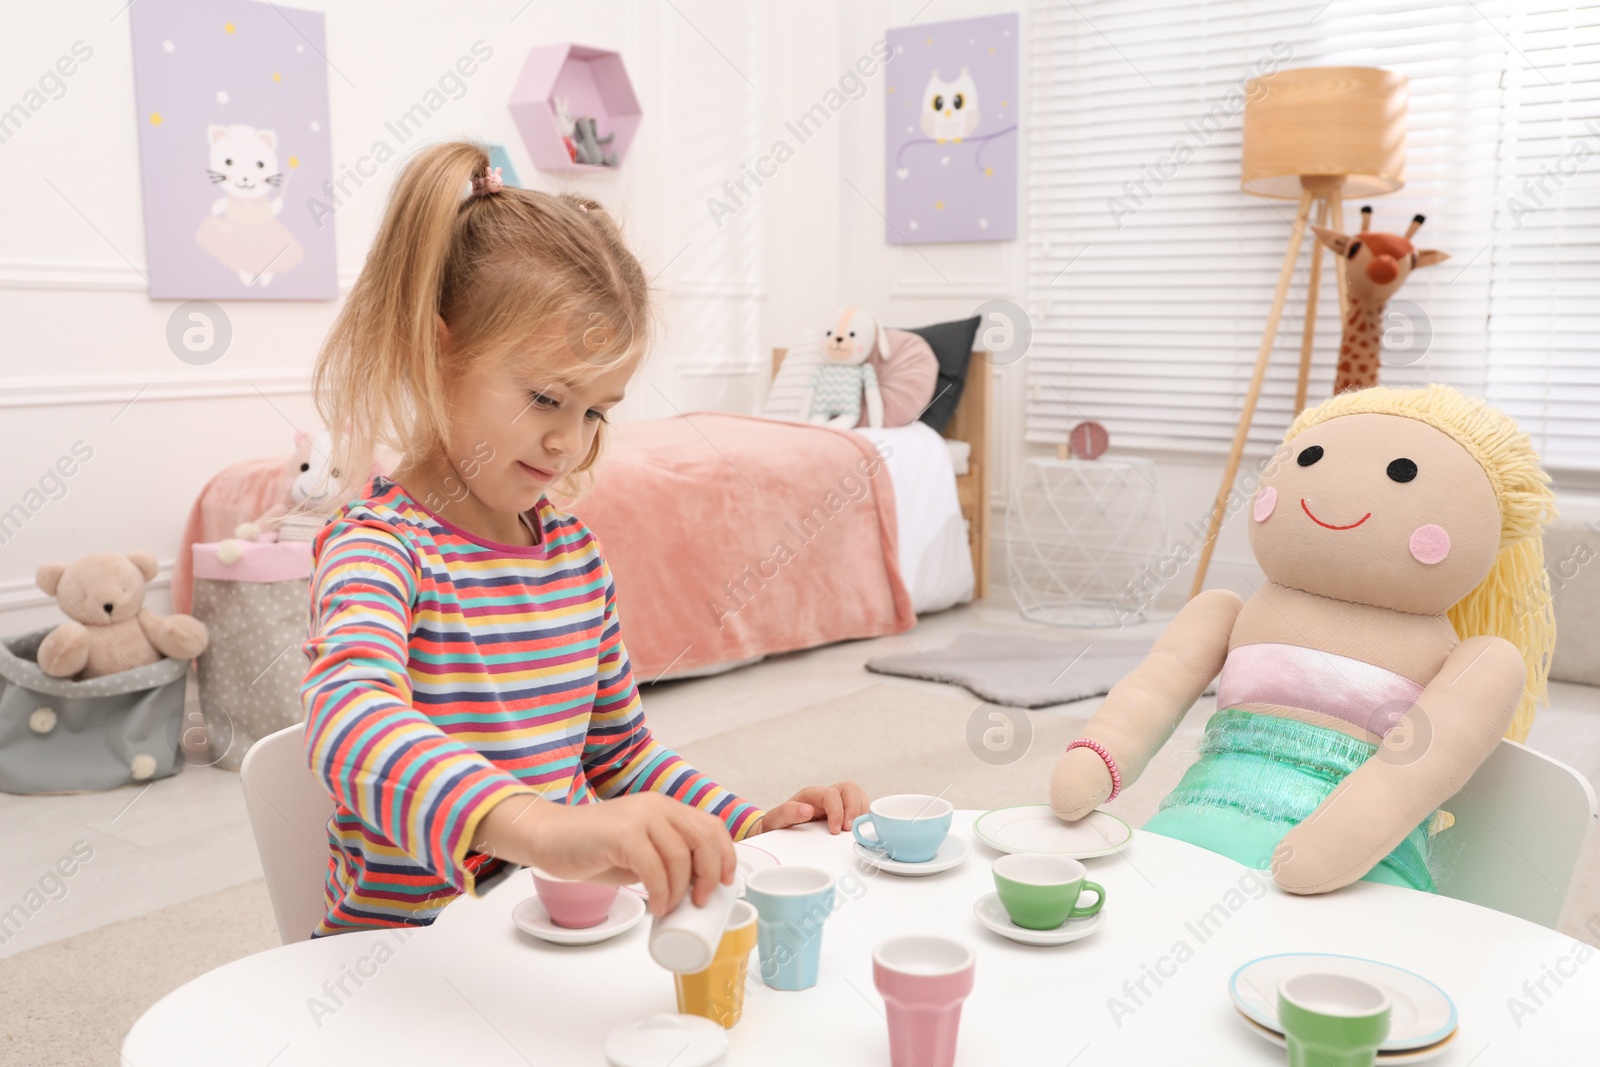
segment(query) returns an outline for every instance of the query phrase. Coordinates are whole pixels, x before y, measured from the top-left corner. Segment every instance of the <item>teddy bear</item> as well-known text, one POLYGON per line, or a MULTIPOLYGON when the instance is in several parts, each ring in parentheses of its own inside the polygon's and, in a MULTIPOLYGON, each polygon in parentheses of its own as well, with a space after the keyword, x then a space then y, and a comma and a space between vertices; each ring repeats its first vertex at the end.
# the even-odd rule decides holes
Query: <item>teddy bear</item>
POLYGON ((157 560, 147 552, 137 551, 129 553, 89 553, 69 563, 48 562, 37 569, 36 584, 46 593, 53 596, 70 621, 61 623, 41 643, 36 654, 39 667, 50 676, 80 680, 98 677, 153 664, 166 657, 178 660, 192 660, 206 648, 208 637, 204 624, 189 615, 160 616, 143 607, 146 583, 157 574, 157 560))
POLYGON ((868 426, 883 427, 884 415, 882 395, 870 358, 874 352, 886 357, 890 350, 887 332, 867 310, 852 307, 844 309, 835 324, 826 330, 821 358, 801 402, 799 420, 843 428, 854 428, 860 420, 863 395, 866 401, 868 426))
POLYGON ((1178 613, 1142 664, 1114 686, 1080 738, 1059 758, 1050 783, 1050 806, 1066 822, 1080 819, 1136 779, 1215 676, 1218 712, 1208 721, 1198 758, 1142 830, 1190 842, 1271 874, 1282 889, 1299 894, 1324 893, 1362 879, 1436 892, 1431 839, 1454 821, 1440 806, 1458 792, 1504 736, 1522 741, 1545 691, 1555 627, 1540 533, 1554 513, 1554 494, 1528 438, 1508 416, 1444 385, 1347 391, 1299 415, 1262 477, 1247 512, 1250 545, 1266 579, 1248 601, 1222 588, 1199 593, 1178 613))

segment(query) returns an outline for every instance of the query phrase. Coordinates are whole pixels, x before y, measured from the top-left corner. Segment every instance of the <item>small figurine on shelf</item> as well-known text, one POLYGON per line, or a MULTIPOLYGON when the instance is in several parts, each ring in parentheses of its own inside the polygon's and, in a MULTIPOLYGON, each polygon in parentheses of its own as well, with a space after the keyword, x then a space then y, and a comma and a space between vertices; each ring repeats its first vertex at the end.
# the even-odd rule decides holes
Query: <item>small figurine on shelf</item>
POLYGON ((618 161, 617 153, 605 153, 602 147, 612 143, 615 137, 613 132, 602 137, 598 136, 596 118, 586 116, 575 119, 575 128, 576 162, 594 165, 616 166, 618 161))
POLYGON ((576 125, 569 109, 568 98, 561 96, 553 97, 554 114, 561 138, 571 160, 577 162, 578 156, 575 138, 576 132, 576 125))

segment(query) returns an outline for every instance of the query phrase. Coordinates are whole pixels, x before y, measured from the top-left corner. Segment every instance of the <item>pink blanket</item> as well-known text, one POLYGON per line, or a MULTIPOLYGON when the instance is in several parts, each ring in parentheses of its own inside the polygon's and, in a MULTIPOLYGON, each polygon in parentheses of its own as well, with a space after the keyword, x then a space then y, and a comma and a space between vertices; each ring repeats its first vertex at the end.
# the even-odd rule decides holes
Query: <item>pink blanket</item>
POLYGON ((897 567, 895 501, 886 466, 868 439, 848 431, 717 413, 695 413, 675 418, 631 423, 618 429, 599 468, 596 485, 571 508, 597 535, 615 578, 623 635, 637 681, 648 682, 661 676, 839 641, 902 632, 916 622, 911 600, 897 567))

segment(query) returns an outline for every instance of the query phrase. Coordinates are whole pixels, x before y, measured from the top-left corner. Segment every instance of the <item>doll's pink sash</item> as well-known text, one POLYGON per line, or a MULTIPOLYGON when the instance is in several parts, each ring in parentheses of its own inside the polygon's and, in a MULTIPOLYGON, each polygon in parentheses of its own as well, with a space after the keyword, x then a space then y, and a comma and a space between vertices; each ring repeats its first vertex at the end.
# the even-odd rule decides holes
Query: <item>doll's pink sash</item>
POLYGON ((1217 699, 1219 709, 1259 703, 1292 707, 1333 717, 1383 737, 1408 712, 1425 686, 1381 667, 1338 654, 1283 643, 1258 643, 1238 646, 1229 652, 1218 680, 1217 699))

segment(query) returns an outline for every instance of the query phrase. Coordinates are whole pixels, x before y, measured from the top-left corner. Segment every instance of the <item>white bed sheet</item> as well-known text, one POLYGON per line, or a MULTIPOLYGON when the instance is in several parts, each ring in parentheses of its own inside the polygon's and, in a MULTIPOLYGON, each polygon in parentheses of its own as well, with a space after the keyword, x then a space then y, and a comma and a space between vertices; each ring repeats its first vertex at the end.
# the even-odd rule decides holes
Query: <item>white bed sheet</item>
POLYGON ((885 463, 892 480, 897 516, 897 554, 902 577, 910 593, 915 611, 920 614, 941 610, 973 599, 974 575, 965 522, 959 508, 952 457, 944 439, 925 423, 915 422, 905 427, 880 429, 862 427, 854 430, 872 440, 887 457, 885 463))

